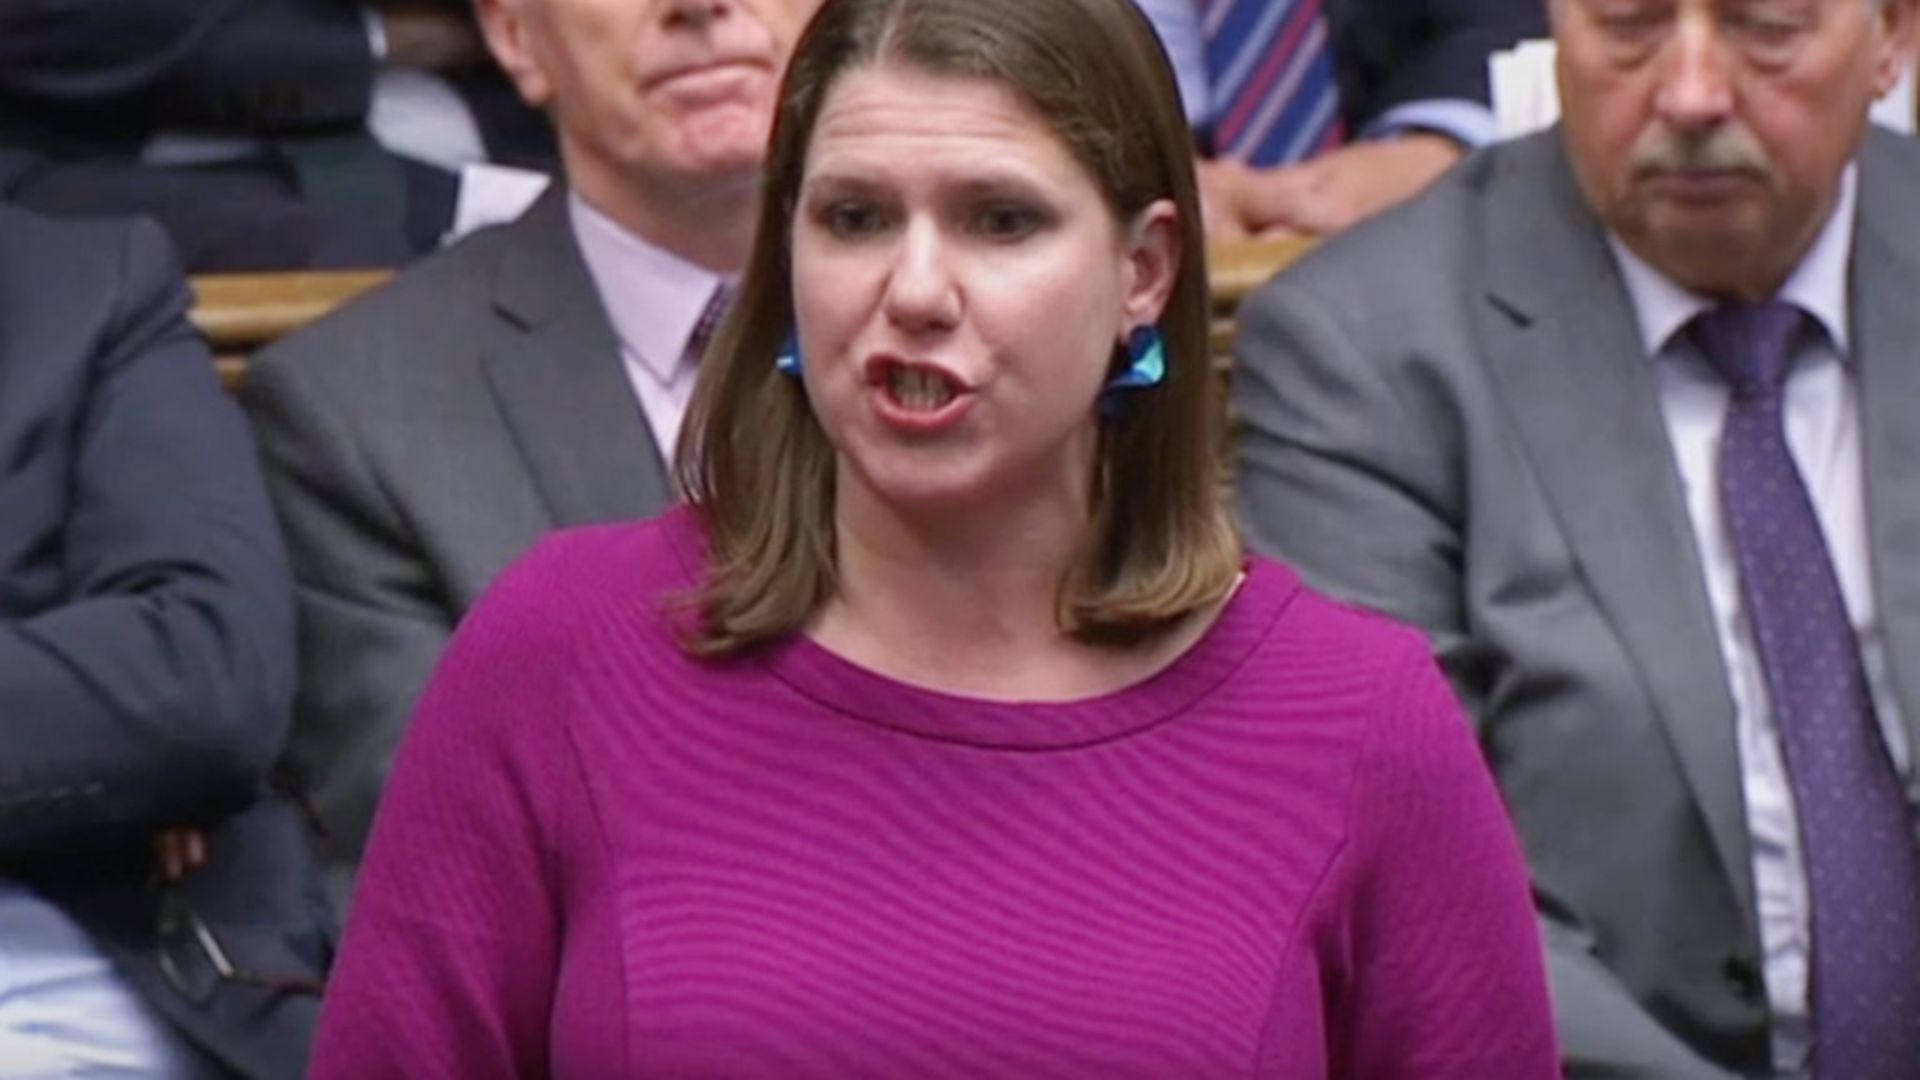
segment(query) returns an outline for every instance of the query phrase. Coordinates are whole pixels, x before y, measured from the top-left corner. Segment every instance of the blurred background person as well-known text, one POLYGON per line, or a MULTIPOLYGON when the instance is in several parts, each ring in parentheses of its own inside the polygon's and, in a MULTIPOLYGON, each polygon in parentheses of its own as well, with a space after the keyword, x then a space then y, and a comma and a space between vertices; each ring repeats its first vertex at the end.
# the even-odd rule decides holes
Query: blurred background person
POLYGON ((12 0, 0 6, 0 198, 54 215, 147 214, 168 229, 190 273, 393 266, 436 247, 460 211, 463 169, 481 161, 547 170, 554 166, 553 138, 543 117, 520 102, 488 58, 466 0, 394 0, 371 7, 349 0, 120 0, 103 4, 12 0))
POLYGON ((1547 32, 1541 0, 1135 0, 1152 20, 1175 68, 1188 118, 1201 133, 1203 159, 1198 168, 1210 236, 1229 239, 1252 235, 1320 235, 1337 231, 1416 193, 1467 152, 1497 137, 1487 81, 1491 53, 1547 32))
POLYGON ((781 69, 813 0, 482 0, 478 13, 494 52, 527 101, 551 112, 558 130, 565 177, 512 224, 471 237, 253 358, 243 392, 299 584, 302 681, 287 762, 311 792, 328 829, 325 856, 336 901, 344 902, 389 765, 420 691, 457 621, 499 570, 553 527, 651 516, 671 502, 668 468, 699 358, 752 237, 759 175, 781 69))
POLYGON ((292 597, 285 562, 242 419, 218 387, 208 352, 185 319, 189 294, 163 238, 150 223, 55 222, 0 205, 0 462, 0 712, 0 1072, 8 1077, 293 1078, 303 1073, 332 934, 299 816, 286 799, 266 794, 268 770, 282 746, 294 679, 292 597))
POLYGON ((1190 146, 1170 75, 1139 12, 1114 0, 829 0, 799 44, 772 145, 759 234, 732 315, 706 361, 679 463, 691 508, 552 537, 502 578, 464 623, 422 705, 378 819, 315 1056, 318 1078, 662 1075, 1544 1078, 1557 1074, 1543 974, 1517 847, 1466 724, 1418 637, 1310 594, 1281 564, 1243 558, 1219 486, 1220 385, 1206 358, 1208 300, 1190 146))

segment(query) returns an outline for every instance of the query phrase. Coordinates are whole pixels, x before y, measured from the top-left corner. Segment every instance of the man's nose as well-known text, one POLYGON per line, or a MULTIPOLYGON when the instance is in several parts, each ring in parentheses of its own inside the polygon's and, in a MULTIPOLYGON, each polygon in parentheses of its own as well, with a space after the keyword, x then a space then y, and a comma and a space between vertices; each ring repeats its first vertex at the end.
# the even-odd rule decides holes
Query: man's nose
POLYGON ((1735 77, 1739 58, 1709 13, 1697 11, 1681 18, 1664 47, 1654 111, 1677 130, 1695 131, 1721 124, 1733 114, 1736 96, 1735 77))
POLYGON ((669 24, 678 24, 697 29, 725 17, 738 0, 667 0, 666 15, 669 24))

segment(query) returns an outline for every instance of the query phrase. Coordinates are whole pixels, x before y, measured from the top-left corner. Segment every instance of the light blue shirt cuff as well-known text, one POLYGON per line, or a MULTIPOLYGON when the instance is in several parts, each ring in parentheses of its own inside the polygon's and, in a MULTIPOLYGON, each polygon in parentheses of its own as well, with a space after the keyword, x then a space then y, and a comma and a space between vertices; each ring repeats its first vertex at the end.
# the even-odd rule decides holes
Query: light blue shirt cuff
POLYGON ((388 43, 383 21, 378 11, 371 7, 362 8, 363 22, 365 26, 372 56, 376 64, 384 62, 388 52, 388 43))
POLYGON ((1413 130, 1431 131, 1453 139, 1469 150, 1497 142, 1498 128, 1492 109, 1478 102, 1464 99, 1426 99, 1404 103, 1389 110, 1369 124, 1360 136, 1366 139, 1379 139, 1413 130))
POLYGON ((1205 48, 1200 20, 1193 0, 1134 0, 1154 28, 1169 59, 1189 124, 1197 127, 1207 122, 1211 112, 1208 76, 1205 63, 1205 48))

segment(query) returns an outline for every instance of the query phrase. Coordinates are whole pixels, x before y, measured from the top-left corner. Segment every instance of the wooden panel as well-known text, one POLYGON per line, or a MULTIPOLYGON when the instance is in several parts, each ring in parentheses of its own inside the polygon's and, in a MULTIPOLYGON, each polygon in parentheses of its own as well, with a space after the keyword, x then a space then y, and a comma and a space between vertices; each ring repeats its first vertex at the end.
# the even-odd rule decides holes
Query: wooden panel
POLYGON ((319 317, 361 292, 387 280, 389 271, 347 271, 220 275, 204 275, 191 279, 196 301, 190 317, 219 352, 255 348, 319 317))
MULTIPOLYGON (((190 281, 197 299, 190 316, 214 349, 222 381, 231 391, 243 379, 247 355, 390 278, 389 271, 351 271, 197 276, 190 281)), ((1221 243, 1208 248, 1209 272, 1214 302, 1211 342, 1214 361, 1224 367, 1229 354, 1235 313, 1241 300, 1312 246, 1310 239, 1221 243)))
POLYGON ((1303 237, 1284 240, 1249 241, 1209 245, 1208 255, 1210 284, 1213 300, 1213 313, 1210 328, 1211 356, 1223 372, 1230 362, 1231 346, 1238 306, 1244 298, 1310 249, 1315 241, 1303 237))
POLYGON ((1311 238, 1296 237, 1287 239, 1243 241, 1211 244, 1208 250, 1209 278, 1216 308, 1231 310, 1248 294, 1313 247, 1317 241, 1311 238))

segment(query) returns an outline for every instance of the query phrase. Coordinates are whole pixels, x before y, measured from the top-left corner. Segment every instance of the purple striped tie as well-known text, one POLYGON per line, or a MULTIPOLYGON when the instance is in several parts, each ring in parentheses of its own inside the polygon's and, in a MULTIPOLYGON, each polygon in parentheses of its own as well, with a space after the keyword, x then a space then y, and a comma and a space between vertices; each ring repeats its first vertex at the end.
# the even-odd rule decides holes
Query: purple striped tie
POLYGON ((1343 129, 1321 0, 1195 0, 1200 14, 1211 94, 1214 147, 1218 156, 1237 159, 1256 166, 1270 166, 1303 160, 1342 141, 1343 129))
POLYGON ((690 332, 683 351, 683 362, 698 364, 731 303, 733 286, 724 282, 716 286, 690 332))
POLYGON ((1732 390, 1720 451, 1721 495, 1752 627, 1797 806, 1812 909, 1812 985, 1817 1075, 1824 1080, 1915 1080, 1920 1077, 1920 853, 1913 815, 1879 729, 1858 647, 1815 509, 1785 440, 1782 393, 1795 336, 1806 322, 1797 308, 1779 303, 1711 310, 1694 323, 1695 340, 1732 390))

